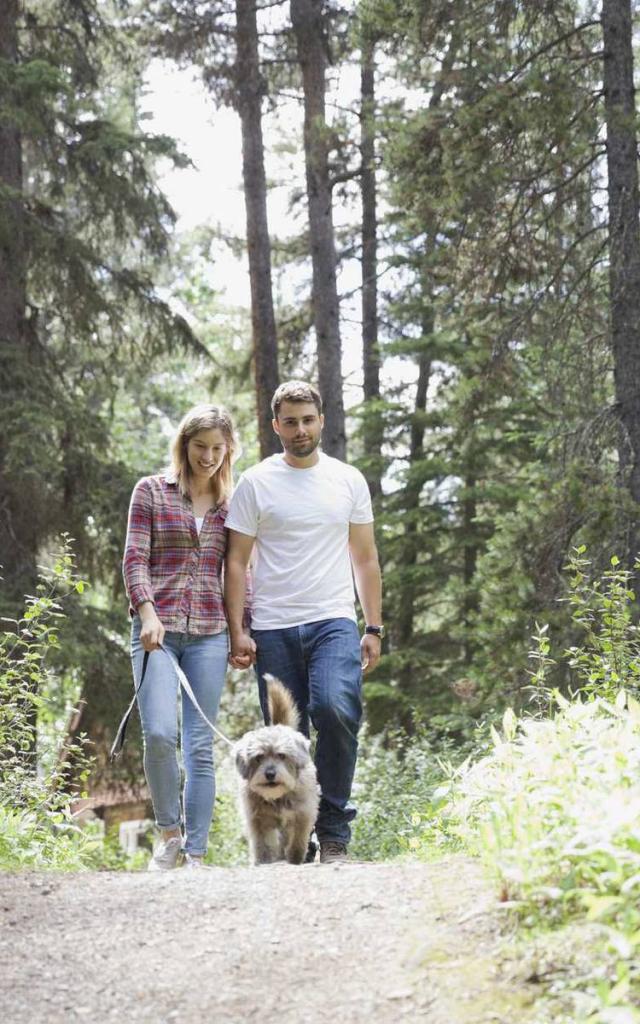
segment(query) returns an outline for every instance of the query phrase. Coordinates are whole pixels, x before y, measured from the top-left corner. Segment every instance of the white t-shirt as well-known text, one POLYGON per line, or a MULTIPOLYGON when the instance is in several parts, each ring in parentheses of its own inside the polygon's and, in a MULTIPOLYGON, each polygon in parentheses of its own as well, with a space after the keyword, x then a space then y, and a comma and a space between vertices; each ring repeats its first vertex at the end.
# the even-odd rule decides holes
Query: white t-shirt
POLYGON ((256 629, 284 628, 328 618, 346 617, 355 621, 353 578, 348 546, 350 523, 363 524, 373 522, 370 494, 364 477, 357 469, 320 452, 318 464, 305 469, 292 468, 280 453, 269 457, 243 474, 234 492, 225 526, 256 539, 252 572, 254 591, 252 627, 256 629))

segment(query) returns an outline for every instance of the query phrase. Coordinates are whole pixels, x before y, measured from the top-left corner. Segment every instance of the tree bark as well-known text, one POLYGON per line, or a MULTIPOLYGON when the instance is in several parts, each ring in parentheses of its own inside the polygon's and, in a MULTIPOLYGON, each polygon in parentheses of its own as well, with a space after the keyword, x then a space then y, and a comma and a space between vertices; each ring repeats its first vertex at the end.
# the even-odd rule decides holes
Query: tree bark
MULTIPOLYGON (((22 200, 23 180, 22 136, 11 114, 11 96, 0 117, 0 303, 0 573, 2 580, 0 603, 6 614, 16 618, 21 612, 25 592, 32 593, 36 577, 37 548, 36 523, 40 518, 37 509, 30 508, 25 477, 28 473, 29 450, 24 450, 20 465, 23 479, 19 481, 17 472, 8 466, 9 449, 18 419, 17 403, 24 405, 29 399, 25 392, 29 379, 26 344, 26 248, 22 200)), ((5 0, 0 6, 0 58, 10 64, 18 63, 18 34, 19 0, 5 0)))
POLYGON ((362 231, 362 330, 364 415, 363 430, 366 461, 365 474, 373 499, 381 495, 383 424, 378 404, 380 399, 380 358, 378 342, 377 283, 377 203, 375 161, 375 108, 374 43, 366 39, 362 42, 361 67, 361 136, 360 145, 362 166, 361 175, 362 231))
POLYGON ((396 629, 396 645, 402 652, 412 645, 414 626, 414 609, 416 590, 411 571, 416 564, 419 550, 418 514, 423 483, 421 475, 416 472, 416 466, 424 455, 424 429, 423 420, 426 409, 428 389, 431 373, 431 357, 427 350, 423 348, 418 359, 418 376, 410 435, 409 464, 409 478, 404 491, 403 507, 406 518, 404 533, 404 543, 399 563, 406 574, 406 581, 402 588, 402 599, 395 615, 396 629))
POLYGON ((281 446, 272 428, 271 398, 279 383, 277 336, 272 294, 271 251, 267 213, 267 195, 262 128, 262 98, 266 89, 259 62, 257 19, 255 0, 236 0, 236 37, 237 49, 235 73, 237 106, 241 122, 243 165, 243 179, 246 213, 247 237, 251 298, 253 347, 260 455, 264 458, 279 451, 281 446))
POLYGON ((327 56, 324 33, 322 0, 291 0, 291 18, 297 46, 297 57, 302 71, 304 98, 304 140, 309 224, 313 282, 312 294, 317 350, 319 385, 323 399, 325 422, 323 434, 323 449, 331 455, 344 460, 346 453, 346 445, 337 282, 337 268, 329 162, 328 128, 325 115, 325 75, 327 56))
MULTIPOLYGON (((413 646, 414 636, 415 605, 417 590, 414 574, 421 545, 418 519, 423 479, 417 467, 424 454, 424 415, 426 408, 432 361, 428 350, 423 348, 418 359, 418 377, 410 435, 409 464, 409 478, 404 491, 403 507, 405 516, 404 541, 399 560, 399 567, 403 576, 401 599, 395 613, 394 646, 398 652, 404 656, 399 675, 400 689, 404 695, 410 693, 412 685, 415 681, 415 667, 412 655, 406 656, 413 646)), ((413 734, 415 726, 412 709, 403 712, 401 723, 409 735, 413 734)), ((433 332, 433 319, 426 313, 424 327, 426 331, 433 332)))
MULTIPOLYGON (((621 427, 620 463, 633 504, 628 543, 628 554, 632 564, 638 556, 640 545, 640 245, 639 202, 633 71, 631 0, 603 0, 602 13, 604 48, 604 83, 607 148, 609 215, 609 264, 610 312, 616 401, 621 427)), ((640 598, 640 582, 636 578, 635 590, 640 598)))

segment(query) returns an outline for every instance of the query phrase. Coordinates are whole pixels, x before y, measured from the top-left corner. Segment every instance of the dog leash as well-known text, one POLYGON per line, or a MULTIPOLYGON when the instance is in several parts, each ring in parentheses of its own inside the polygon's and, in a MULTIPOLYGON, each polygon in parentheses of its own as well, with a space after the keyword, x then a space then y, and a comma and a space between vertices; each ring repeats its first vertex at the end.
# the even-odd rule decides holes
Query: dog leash
MULTIPOLYGON (((168 657, 176 674, 179 683, 182 687, 198 713, 211 730, 230 747, 235 746, 207 717, 202 709, 184 672, 164 646, 160 645, 158 649, 168 657)), ((134 695, 119 725, 110 753, 110 760, 114 761, 122 751, 124 744, 126 731, 130 717, 146 675, 150 652, 145 650, 143 660, 140 682, 134 689, 134 695)))

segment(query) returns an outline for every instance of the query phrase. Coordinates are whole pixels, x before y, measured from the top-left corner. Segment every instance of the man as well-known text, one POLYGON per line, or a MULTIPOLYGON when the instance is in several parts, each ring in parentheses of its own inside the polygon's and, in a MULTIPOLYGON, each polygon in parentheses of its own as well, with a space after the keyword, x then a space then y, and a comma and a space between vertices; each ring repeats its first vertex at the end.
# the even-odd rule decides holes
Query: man
POLYGON ((225 578, 225 598, 230 634, 230 663, 239 668, 257 662, 260 702, 267 721, 265 672, 280 678, 291 692, 301 714, 301 728, 308 736, 310 719, 317 731, 316 764, 322 799, 316 825, 322 863, 345 860, 355 811, 349 802, 358 747, 357 735, 362 715, 361 692, 362 669, 371 670, 379 660, 383 630, 381 622, 381 578, 374 536, 370 494, 360 471, 318 451, 323 423, 321 396, 313 387, 300 381, 281 384, 272 399, 273 427, 283 445, 283 453, 271 456, 243 474, 234 493, 226 523, 229 533, 225 578), (244 631, 242 621, 246 569, 255 544, 254 587, 251 636, 244 631), (354 606, 353 576, 367 626, 360 641, 354 606))

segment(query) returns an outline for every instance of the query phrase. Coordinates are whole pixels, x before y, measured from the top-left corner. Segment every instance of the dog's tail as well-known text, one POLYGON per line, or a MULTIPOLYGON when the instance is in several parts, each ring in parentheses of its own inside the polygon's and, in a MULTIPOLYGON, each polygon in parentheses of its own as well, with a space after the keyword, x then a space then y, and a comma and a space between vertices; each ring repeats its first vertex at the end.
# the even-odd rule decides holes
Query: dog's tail
POLYGON ((280 680, 268 673, 264 673, 264 677, 267 687, 269 719, 272 725, 282 724, 298 730, 300 720, 300 716, 290 691, 284 685, 280 680))

